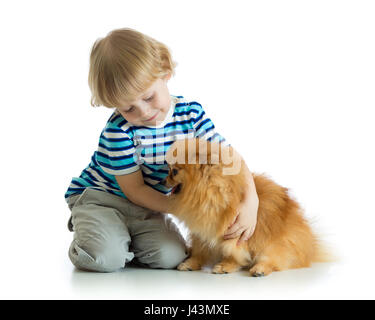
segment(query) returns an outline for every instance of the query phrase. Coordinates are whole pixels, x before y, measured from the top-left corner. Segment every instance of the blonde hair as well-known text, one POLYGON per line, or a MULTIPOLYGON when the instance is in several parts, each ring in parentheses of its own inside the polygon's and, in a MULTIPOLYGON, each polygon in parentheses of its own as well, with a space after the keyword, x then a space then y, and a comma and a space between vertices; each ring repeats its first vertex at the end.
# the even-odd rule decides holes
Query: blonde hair
POLYGON ((91 101, 91 106, 98 106, 102 105, 110 108, 120 106, 125 101, 133 101, 149 88, 156 79, 162 78, 168 75, 174 75, 174 70, 177 64, 172 59, 171 54, 166 45, 138 31, 128 28, 124 28, 111 31, 106 37, 97 39, 91 49, 88 82, 92 94, 91 101))

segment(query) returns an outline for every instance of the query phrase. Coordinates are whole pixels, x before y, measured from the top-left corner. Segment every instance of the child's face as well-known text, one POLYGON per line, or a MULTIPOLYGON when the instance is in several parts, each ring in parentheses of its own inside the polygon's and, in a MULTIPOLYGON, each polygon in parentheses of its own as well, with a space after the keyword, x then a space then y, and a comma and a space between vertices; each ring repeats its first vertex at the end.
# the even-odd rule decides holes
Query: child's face
POLYGON ((171 101, 167 83, 171 76, 166 76, 165 78, 157 79, 143 94, 139 96, 137 100, 130 102, 126 102, 121 106, 117 108, 119 112, 126 120, 134 125, 141 126, 156 126, 164 120, 169 110, 171 101))

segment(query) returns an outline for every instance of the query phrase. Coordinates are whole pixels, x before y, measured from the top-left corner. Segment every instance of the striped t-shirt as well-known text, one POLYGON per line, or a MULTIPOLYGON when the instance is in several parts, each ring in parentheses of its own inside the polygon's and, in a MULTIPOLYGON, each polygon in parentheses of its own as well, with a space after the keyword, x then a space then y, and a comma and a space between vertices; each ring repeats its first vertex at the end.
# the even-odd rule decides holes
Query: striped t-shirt
POLYGON ((65 194, 65 199, 73 195, 82 193, 86 188, 90 188, 107 192, 126 198, 114 176, 129 174, 141 169, 145 184, 164 194, 169 194, 171 190, 160 183, 168 174, 168 166, 164 156, 175 140, 198 137, 203 139, 222 143, 226 140, 216 132, 214 125, 199 103, 194 101, 189 102, 182 96, 171 96, 171 105, 167 115, 162 123, 153 127, 132 125, 116 110, 110 117, 100 136, 98 148, 94 153, 89 164, 82 172, 80 176, 73 178, 65 194))

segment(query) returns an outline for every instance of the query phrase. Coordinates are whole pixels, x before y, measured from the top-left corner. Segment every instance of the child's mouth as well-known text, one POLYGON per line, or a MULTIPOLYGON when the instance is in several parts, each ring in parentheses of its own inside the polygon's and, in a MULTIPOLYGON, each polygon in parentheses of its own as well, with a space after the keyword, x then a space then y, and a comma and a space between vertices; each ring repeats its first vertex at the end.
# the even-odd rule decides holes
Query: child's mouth
POLYGON ((154 116, 149 119, 146 120, 146 122, 154 120, 158 114, 158 111, 154 116))

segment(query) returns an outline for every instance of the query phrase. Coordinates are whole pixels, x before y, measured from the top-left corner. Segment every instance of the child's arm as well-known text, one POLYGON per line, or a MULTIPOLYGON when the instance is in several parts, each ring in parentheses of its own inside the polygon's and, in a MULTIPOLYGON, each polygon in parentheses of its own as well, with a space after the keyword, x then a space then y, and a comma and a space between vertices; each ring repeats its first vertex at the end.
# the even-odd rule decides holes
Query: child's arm
POLYGON ((116 180, 118 183, 122 191, 129 200, 135 204, 155 211, 163 213, 167 213, 168 207, 168 197, 148 186, 144 182, 141 169, 135 172, 127 175, 115 176, 116 180))
POLYGON ((238 243, 249 239, 252 235, 255 229, 257 220, 257 214, 259 203, 259 201, 253 177, 244 160, 242 163, 245 167, 245 172, 247 179, 249 182, 248 189, 246 193, 245 198, 241 204, 238 215, 237 215, 236 219, 232 224, 227 230, 224 236, 224 239, 228 239, 235 238, 240 236, 238 243))

